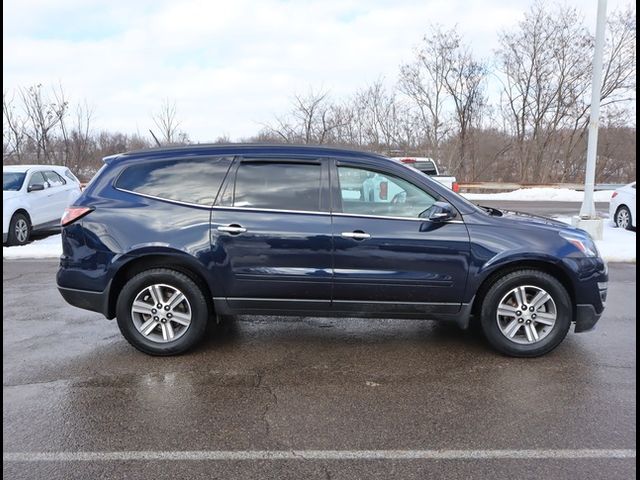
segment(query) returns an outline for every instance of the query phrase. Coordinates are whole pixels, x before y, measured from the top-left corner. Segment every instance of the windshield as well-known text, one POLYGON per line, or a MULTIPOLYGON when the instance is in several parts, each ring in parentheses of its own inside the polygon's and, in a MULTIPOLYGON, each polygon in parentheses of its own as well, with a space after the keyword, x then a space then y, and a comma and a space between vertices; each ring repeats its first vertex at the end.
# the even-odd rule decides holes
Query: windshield
POLYGON ((26 173, 22 172, 3 172, 3 191, 16 191, 20 190, 24 181, 26 173))

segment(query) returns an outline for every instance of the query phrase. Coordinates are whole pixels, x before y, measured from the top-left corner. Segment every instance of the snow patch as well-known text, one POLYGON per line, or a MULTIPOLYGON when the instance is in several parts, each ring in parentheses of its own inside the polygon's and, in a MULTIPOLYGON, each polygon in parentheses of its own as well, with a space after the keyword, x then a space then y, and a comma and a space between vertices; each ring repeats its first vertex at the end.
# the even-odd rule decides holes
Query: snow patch
MULTIPOLYGON (((527 201, 552 201, 575 202, 582 202, 584 197, 584 192, 565 188, 549 188, 538 187, 532 188, 521 189, 509 192, 493 193, 463 193, 462 195, 469 200, 504 200, 527 201)), ((594 202, 608 202, 614 190, 604 190, 594 192, 594 202)))
POLYGON ((56 258, 61 256, 62 252, 61 234, 56 234, 40 240, 36 240, 26 245, 20 246, 3 247, 3 259, 43 258, 56 258))

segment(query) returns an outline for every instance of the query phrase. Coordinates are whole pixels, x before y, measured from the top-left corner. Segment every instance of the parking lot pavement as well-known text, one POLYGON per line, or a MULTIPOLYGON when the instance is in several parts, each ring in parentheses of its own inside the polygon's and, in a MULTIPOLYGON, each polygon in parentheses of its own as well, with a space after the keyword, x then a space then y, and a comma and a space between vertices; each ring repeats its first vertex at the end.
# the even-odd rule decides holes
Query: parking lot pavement
POLYGON ((610 265, 609 306, 595 333, 570 335, 558 349, 542 358, 528 360, 507 358, 494 353, 476 334, 429 322, 385 320, 242 318, 225 326, 224 334, 212 335, 193 353, 171 358, 153 358, 137 352, 120 336, 116 323, 66 305, 55 289, 56 262, 3 261, 3 478, 83 479, 88 478, 418 478, 635 478, 636 370, 635 264, 610 265))

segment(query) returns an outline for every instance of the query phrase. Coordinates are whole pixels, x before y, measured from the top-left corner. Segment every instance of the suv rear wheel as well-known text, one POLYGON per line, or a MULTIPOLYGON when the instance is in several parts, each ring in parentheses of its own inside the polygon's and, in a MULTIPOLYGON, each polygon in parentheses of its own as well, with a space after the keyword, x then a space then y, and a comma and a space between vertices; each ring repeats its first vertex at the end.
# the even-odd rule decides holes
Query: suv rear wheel
POLYGON ((565 337, 570 327, 572 319, 572 311, 570 297, 561 283, 551 275, 537 270, 518 270, 497 279, 490 288, 483 300, 481 314, 481 323, 483 332, 491 345, 503 354, 518 357, 534 357, 542 355, 554 349, 565 337))
POLYGON ((615 225, 619 228, 630 230, 632 227, 631 211, 624 205, 621 205, 618 209, 615 215, 615 225))
POLYGON ((157 268, 145 271, 137 275, 128 281, 119 294, 116 307, 118 325, 124 337, 137 349, 148 354, 162 356, 180 354, 191 348, 203 338, 209 317, 209 309, 205 295, 195 282, 187 276, 174 270, 157 268))

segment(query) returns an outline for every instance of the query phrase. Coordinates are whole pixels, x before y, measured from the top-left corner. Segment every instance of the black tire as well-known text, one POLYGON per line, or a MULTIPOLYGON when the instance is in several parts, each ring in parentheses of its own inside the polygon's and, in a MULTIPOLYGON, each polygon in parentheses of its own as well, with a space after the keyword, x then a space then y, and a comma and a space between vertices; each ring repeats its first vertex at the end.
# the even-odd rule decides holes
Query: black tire
POLYGON ((614 219, 615 223, 618 228, 624 228, 628 230, 633 230, 632 223, 632 219, 630 210, 625 205, 621 205, 617 210, 614 219), (627 223, 628 224, 624 225, 623 220, 621 213, 626 213, 627 223))
POLYGON ((184 274, 173 270, 161 268, 155 268, 139 273, 128 281, 122 289, 118 297, 116 308, 118 326, 122 334, 133 347, 147 354, 159 356, 167 356, 180 354, 190 349, 203 339, 208 322, 211 317, 209 306, 203 291, 191 278, 184 274), (180 290, 186 298, 191 308, 191 321, 184 334, 175 340, 165 343, 159 343, 151 340, 138 331, 134 324, 131 312, 133 301, 142 290, 154 284, 163 284, 180 290))
POLYGON ((10 246, 25 245, 29 240, 31 233, 31 224, 28 216, 22 213, 18 212, 13 215, 10 222, 7 243, 10 246), (26 235, 27 236, 20 240, 17 230, 20 221, 22 225, 26 224, 27 231, 26 235))
POLYGON ((546 354, 558 346, 566 336, 572 322, 573 312, 570 297, 563 285, 554 277, 541 271, 528 269, 515 271, 496 279, 487 292, 482 302, 481 317, 482 330, 489 343, 497 350, 506 355, 516 357, 536 357, 546 354), (528 344, 516 343, 505 336, 498 327, 497 310, 500 302, 510 291, 519 286, 531 286, 541 288, 551 296, 557 310, 555 323, 549 332, 537 342, 528 344))

